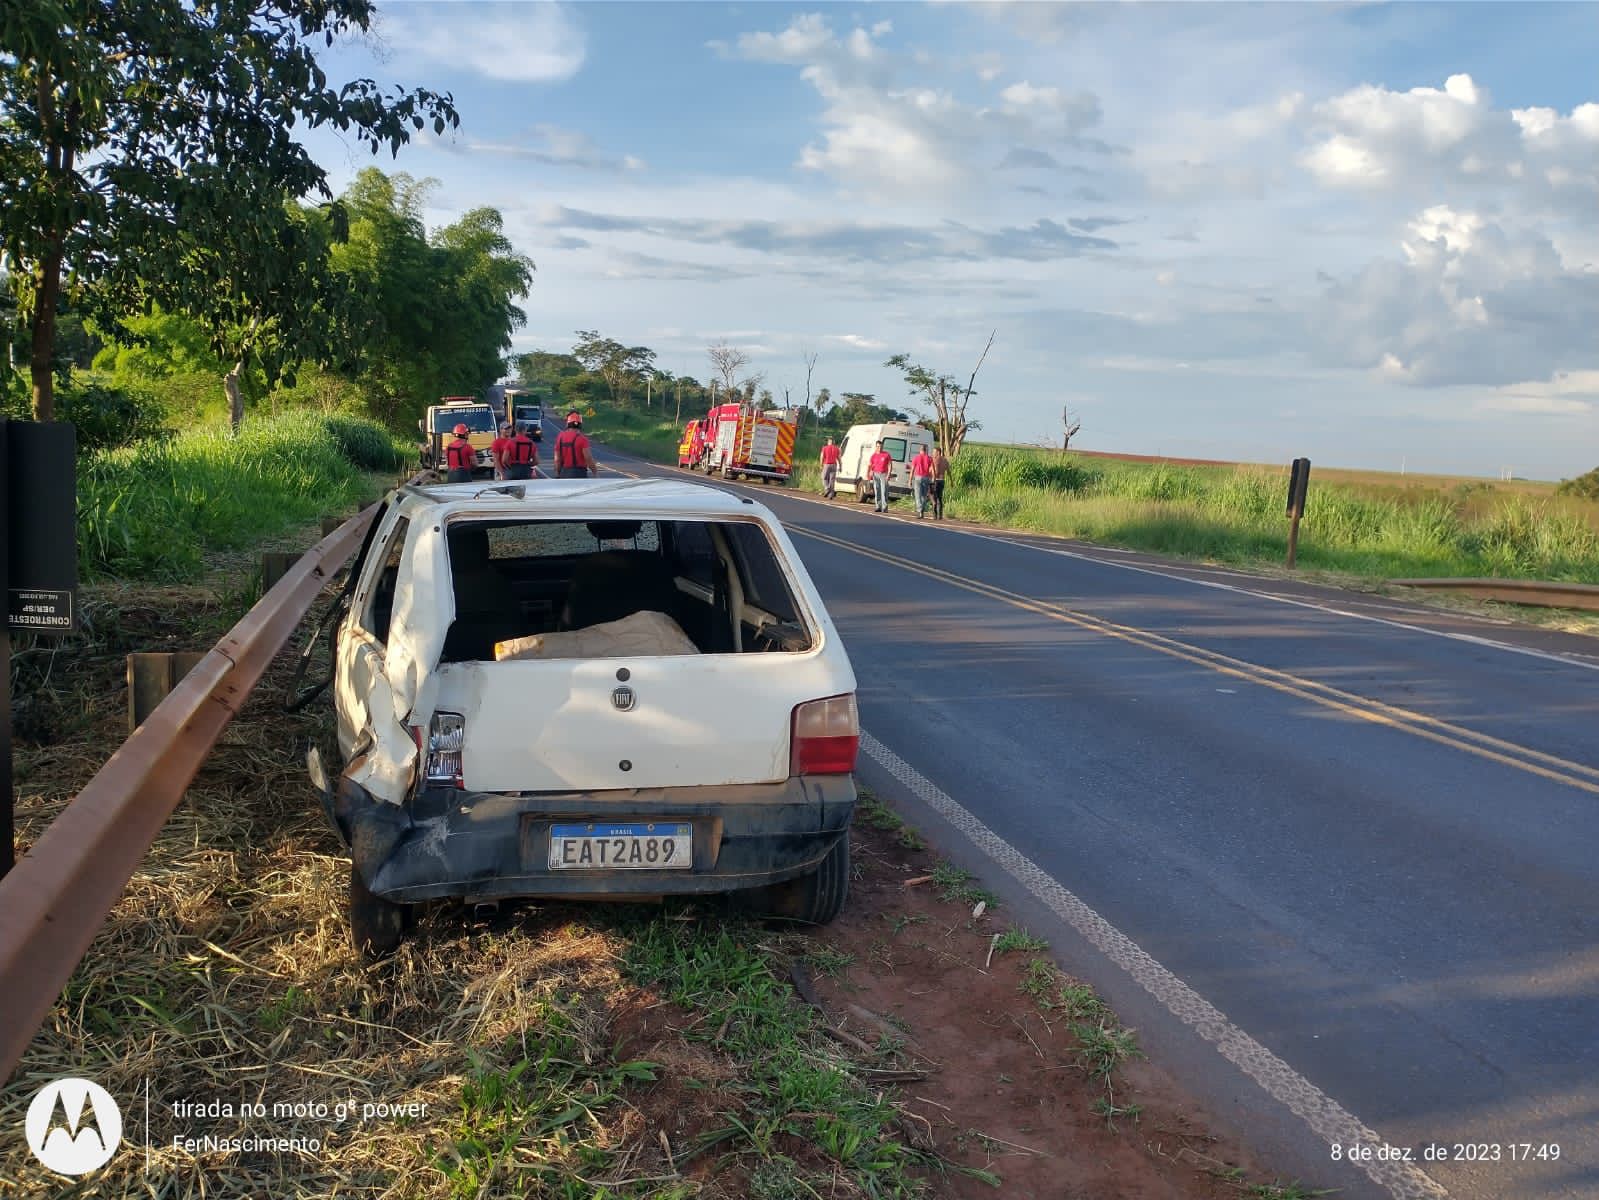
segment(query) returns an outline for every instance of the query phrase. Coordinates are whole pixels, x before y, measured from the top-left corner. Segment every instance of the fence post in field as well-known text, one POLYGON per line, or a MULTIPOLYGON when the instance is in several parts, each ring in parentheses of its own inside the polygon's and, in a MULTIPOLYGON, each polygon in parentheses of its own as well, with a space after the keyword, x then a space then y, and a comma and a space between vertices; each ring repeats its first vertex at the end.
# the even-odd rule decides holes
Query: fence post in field
POLYGON ((1296 564, 1297 545, 1300 521, 1304 512, 1311 461, 1307 458, 1296 458, 1292 464, 1286 510, 1290 523, 1286 562, 1287 569, 1294 569, 1296 564))

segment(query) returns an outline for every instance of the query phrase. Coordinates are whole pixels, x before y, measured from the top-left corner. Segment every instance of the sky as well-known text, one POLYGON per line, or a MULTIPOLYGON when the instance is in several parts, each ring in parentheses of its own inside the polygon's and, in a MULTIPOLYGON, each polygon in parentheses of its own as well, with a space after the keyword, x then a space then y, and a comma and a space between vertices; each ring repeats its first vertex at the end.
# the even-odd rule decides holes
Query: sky
MULTIPOLYGON (((657 350, 660 368, 708 380, 707 346, 721 339, 744 350, 778 398, 804 399, 807 352, 818 356, 810 386, 907 403, 905 382, 884 360, 899 353, 965 382, 991 332, 997 335, 969 406, 985 440, 1058 444, 1063 407, 1072 410, 1079 449, 1499 476, 1563 479, 1599 465, 1599 31, 1599 4, 1483 4, 670 3, 381 3, 372 35, 340 42, 322 57, 330 76, 449 90, 461 115, 459 130, 418 138, 382 167, 436 180, 426 215, 431 226, 491 204, 537 271, 513 349, 569 350, 580 328, 657 350)), ((306 139, 337 191, 372 157, 321 129, 306 139)))

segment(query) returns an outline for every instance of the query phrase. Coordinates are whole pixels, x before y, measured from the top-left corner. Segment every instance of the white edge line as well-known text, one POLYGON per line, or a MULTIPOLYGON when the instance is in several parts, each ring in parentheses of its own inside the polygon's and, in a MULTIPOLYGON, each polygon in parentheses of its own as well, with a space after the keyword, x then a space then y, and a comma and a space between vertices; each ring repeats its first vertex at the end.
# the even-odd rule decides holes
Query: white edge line
MULTIPOLYGON (((908 788, 1039 900, 1120 968, 1176 1018, 1216 1048, 1221 1055, 1302 1120, 1326 1145, 1384 1146, 1384 1139, 1242 1029, 1114 926, 887 747, 863 730, 860 747, 893 777, 908 788)), ((1407 1162, 1375 1159, 1358 1163, 1367 1175, 1397 1200, 1438 1200, 1450 1194, 1425 1172, 1407 1162)))

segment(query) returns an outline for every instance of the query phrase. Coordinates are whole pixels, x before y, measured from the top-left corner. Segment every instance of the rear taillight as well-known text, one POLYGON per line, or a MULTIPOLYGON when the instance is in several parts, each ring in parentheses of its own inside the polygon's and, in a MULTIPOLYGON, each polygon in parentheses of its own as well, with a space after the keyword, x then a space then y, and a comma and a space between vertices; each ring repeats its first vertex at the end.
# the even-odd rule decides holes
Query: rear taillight
POLYGON ((425 785, 439 784, 462 788, 462 750, 464 739, 464 721, 460 714, 438 710, 431 718, 424 747, 420 729, 413 727, 413 736, 424 755, 423 780, 425 785))
POLYGON ((852 693, 804 703, 794 708, 792 716, 791 775, 849 774, 854 770, 858 751, 860 730, 855 695, 852 693))

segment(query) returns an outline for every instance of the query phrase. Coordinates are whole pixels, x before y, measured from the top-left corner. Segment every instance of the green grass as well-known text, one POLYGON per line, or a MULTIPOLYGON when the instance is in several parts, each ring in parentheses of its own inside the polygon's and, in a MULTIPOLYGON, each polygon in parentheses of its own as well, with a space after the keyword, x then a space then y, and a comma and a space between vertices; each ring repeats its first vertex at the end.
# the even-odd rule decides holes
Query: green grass
POLYGON ((193 578, 209 551, 244 548, 331 511, 351 507, 371 491, 363 471, 397 471, 403 460, 389 435, 378 425, 357 418, 300 413, 251 418, 237 437, 224 426, 210 425, 85 456, 78 469, 78 510, 80 574, 86 580, 108 577, 165 581, 193 578))
MULTIPOLYGON (((945 508, 953 517, 1216 561, 1281 563, 1286 552, 1285 477, 1267 468, 1186 466, 1121 462, 1003 448, 968 447, 953 464, 945 508)), ((1479 480, 1405 487, 1318 482, 1313 478, 1297 554, 1301 565, 1377 577, 1486 575, 1599 582, 1599 506, 1590 501, 1544 498, 1479 480)))
POLYGON ((960 902, 973 905, 982 900, 991 908, 998 904, 998 898, 992 893, 972 883, 974 877, 971 873, 948 862, 941 862, 931 871, 931 882, 940 900, 960 902))
POLYGON ((919 833, 908 825, 895 813, 880 801, 869 790, 861 788, 856 810, 856 819, 874 829, 895 834, 897 842, 905 849, 913 851, 926 850, 926 842, 919 833))
POLYGON ((1028 952, 1040 952, 1048 949, 1048 942, 1021 928, 1011 928, 996 937, 993 947, 997 953, 1005 953, 1021 951, 1028 952))

